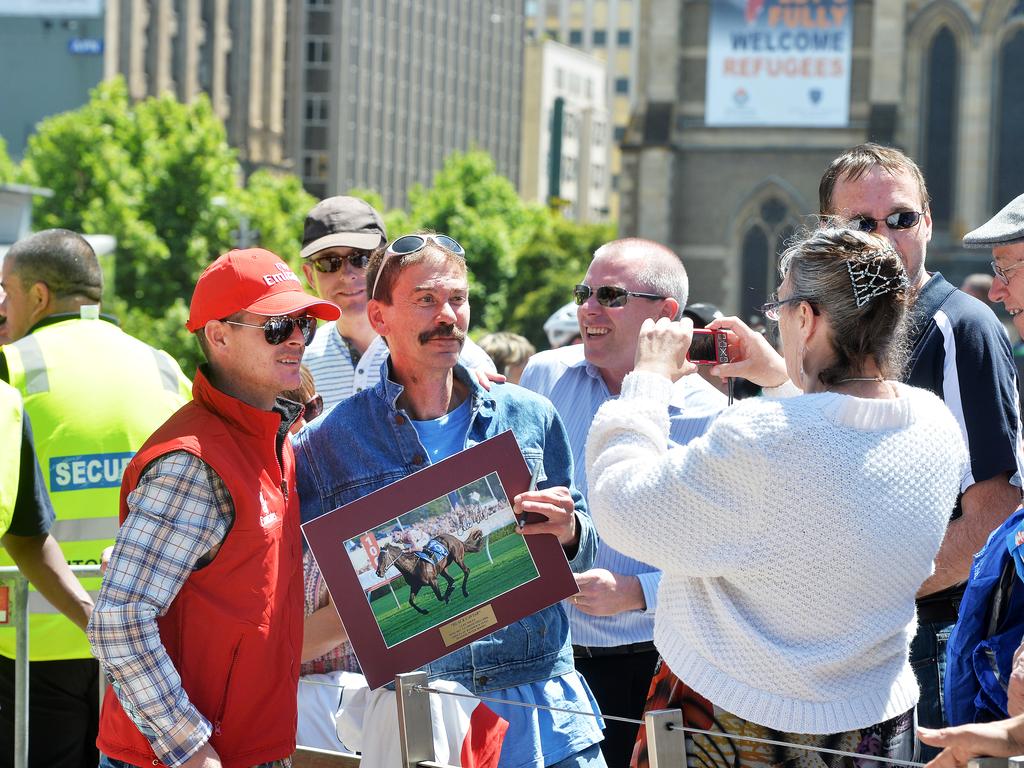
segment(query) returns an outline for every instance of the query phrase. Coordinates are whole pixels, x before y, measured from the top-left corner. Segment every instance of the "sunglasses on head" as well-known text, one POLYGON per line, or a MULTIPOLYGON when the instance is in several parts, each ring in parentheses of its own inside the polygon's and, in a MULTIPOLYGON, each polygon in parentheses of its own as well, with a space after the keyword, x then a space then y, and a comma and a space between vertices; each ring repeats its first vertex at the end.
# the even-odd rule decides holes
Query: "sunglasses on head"
POLYGON ((573 291, 573 297, 576 305, 583 305, 591 295, 595 296, 598 303, 605 307, 624 307, 630 297, 641 298, 651 300, 662 300, 668 297, 649 293, 634 292, 618 286, 603 286, 592 288, 585 284, 577 284, 573 291))
POLYGON ((316 270, 322 273, 334 273, 340 270, 346 260, 353 268, 360 269, 366 269, 370 259, 370 252, 361 250, 353 250, 353 252, 345 256, 337 254, 330 254, 313 260, 312 264, 316 270))
POLYGON ((883 219, 878 219, 862 216, 852 219, 851 225, 860 231, 871 233, 877 230, 880 221, 884 221, 890 230, 903 230, 912 228, 918 224, 924 213, 915 211, 902 211, 891 213, 883 219))
POLYGON ((238 326, 263 329, 266 343, 273 345, 278 345, 289 339, 297 325, 302 335, 305 345, 309 345, 313 340, 316 329, 316 319, 309 316, 303 316, 295 318, 288 316, 276 316, 268 318, 263 324, 253 324, 227 320, 222 321, 228 324, 238 326))
POLYGON ((373 299, 380 276, 389 257, 393 255, 403 256, 415 253, 423 249, 431 242, 448 251, 464 258, 466 254, 462 246, 455 240, 447 235, 439 234, 433 234, 417 235, 413 234, 403 236, 396 239, 387 247, 378 267, 370 294, 370 298, 373 299))
POLYGON ((304 404, 303 419, 307 422, 311 421, 321 414, 323 410, 323 397, 318 393, 304 404))

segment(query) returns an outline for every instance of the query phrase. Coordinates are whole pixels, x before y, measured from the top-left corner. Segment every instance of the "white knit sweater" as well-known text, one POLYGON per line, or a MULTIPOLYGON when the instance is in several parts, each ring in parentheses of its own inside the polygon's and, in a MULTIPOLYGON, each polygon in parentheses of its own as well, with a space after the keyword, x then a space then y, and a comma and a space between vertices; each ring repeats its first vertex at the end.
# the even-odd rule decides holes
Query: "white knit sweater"
POLYGON ((625 379, 620 399, 606 402, 595 417, 586 448, 590 507, 604 542, 663 571, 654 641, 675 674, 709 701, 745 719, 786 732, 825 734, 869 726, 907 711, 917 703, 918 689, 908 659, 908 646, 915 629, 915 593, 930 573, 959 489, 966 450, 957 425, 944 404, 928 391, 898 385, 898 399, 864 399, 832 393, 746 400, 722 414, 706 435, 670 452, 667 448, 669 379, 649 373, 632 373, 625 379))

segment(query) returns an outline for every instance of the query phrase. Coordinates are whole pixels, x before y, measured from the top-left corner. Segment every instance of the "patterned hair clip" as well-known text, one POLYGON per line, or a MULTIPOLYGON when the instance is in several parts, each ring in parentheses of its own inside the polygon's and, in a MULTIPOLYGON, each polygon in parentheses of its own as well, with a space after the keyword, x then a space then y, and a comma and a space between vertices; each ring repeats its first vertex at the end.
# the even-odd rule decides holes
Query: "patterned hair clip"
MULTIPOLYGON (((910 284, 906 275, 903 271, 890 275, 882 275, 883 263, 878 257, 868 259, 848 259, 846 263, 853 289, 856 306, 858 310, 876 296, 907 289, 910 284)), ((894 251, 886 251, 879 255, 895 255, 894 251)))

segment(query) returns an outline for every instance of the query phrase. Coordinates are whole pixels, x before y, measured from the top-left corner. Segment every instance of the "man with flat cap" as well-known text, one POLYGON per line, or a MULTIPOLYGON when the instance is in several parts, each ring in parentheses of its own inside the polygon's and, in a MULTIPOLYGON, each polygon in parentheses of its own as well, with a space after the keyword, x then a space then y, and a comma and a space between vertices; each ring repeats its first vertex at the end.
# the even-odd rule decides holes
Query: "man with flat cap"
MULTIPOLYGON (((1024 714, 1024 652, 1015 649, 1020 633, 1020 619, 1014 615, 1013 590, 1021 587, 1011 570, 1013 561, 1020 556, 1019 544, 1021 523, 1012 515, 1000 532, 995 533, 975 559, 957 624, 950 638, 945 694, 950 725, 989 719, 988 713, 995 711, 1014 716, 1024 714), (996 675, 978 673, 973 661, 982 653, 995 668, 996 675), (991 618, 999 605, 1007 606, 1001 619, 991 618), (999 577, 999 570, 1011 577, 1009 581, 999 577), (1005 710, 1001 700, 1006 695, 1005 710)), ((990 248, 993 254, 992 267, 995 277, 989 290, 989 300, 1003 303, 1018 332, 1024 338, 1024 272, 1017 269, 1024 265, 1024 195, 1020 195, 984 224, 964 236, 963 243, 966 248, 990 248)))
MULTIPOLYGON (((335 303, 343 312, 337 322, 321 325, 308 349, 305 361, 313 376, 325 410, 355 393, 375 385, 380 379, 381 364, 388 356, 387 345, 372 328, 367 316, 366 270, 372 252, 386 243, 386 230, 380 214, 364 200, 349 196, 335 196, 323 200, 311 209, 305 220, 301 252, 302 269, 308 283, 320 298, 335 303)), ((467 339, 459 361, 468 368, 478 368, 492 373, 496 371, 492 361, 476 344, 467 339)))
POLYGON ((995 277, 989 292, 989 301, 1002 303, 1013 320, 1015 326, 1024 339, 1024 316, 1019 315, 1024 307, 1024 282, 1014 270, 1024 264, 1024 193, 1009 203, 986 223, 965 235, 963 245, 967 248, 978 248, 991 249, 993 258, 991 263, 995 277))
POLYGON ((156 765, 219 768, 278 765, 295 750, 296 696, 302 640, 302 553, 294 461, 288 430, 303 408, 277 395, 300 386, 300 363, 318 319, 337 320, 338 307, 304 293, 299 278, 274 253, 257 248, 226 253, 207 268, 196 283, 187 324, 208 361, 195 375, 193 401, 180 409, 149 438, 125 469, 120 499, 120 529, 88 631, 92 649, 112 680, 103 704, 98 741, 101 768, 156 765))
MULTIPOLYGON (((1019 316, 1024 303, 1024 286, 1013 280, 1015 267, 1024 261, 1024 193, 1009 203, 989 221, 966 235, 962 243, 968 248, 991 248, 993 256, 992 265, 995 276, 988 290, 988 301, 1002 303, 1010 316, 1020 338, 1024 341, 1024 317, 1019 316)), ((1015 361, 1018 365, 1018 376, 1022 375, 1020 351, 1024 344, 1022 340, 1014 348, 1015 361)), ((1024 381, 1019 381, 1022 394, 1024 394, 1024 381)))

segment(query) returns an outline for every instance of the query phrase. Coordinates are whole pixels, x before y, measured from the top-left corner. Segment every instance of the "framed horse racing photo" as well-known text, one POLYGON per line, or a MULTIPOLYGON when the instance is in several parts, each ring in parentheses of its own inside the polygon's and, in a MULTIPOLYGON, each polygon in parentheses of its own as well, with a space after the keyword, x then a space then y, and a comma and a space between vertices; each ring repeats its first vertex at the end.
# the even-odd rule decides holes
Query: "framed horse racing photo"
POLYGON ((393 680, 395 674, 411 671, 577 592, 576 584, 561 546, 553 535, 521 536, 510 501, 530 486, 531 472, 510 430, 423 469, 301 526, 341 617, 368 684, 374 689, 393 680))

